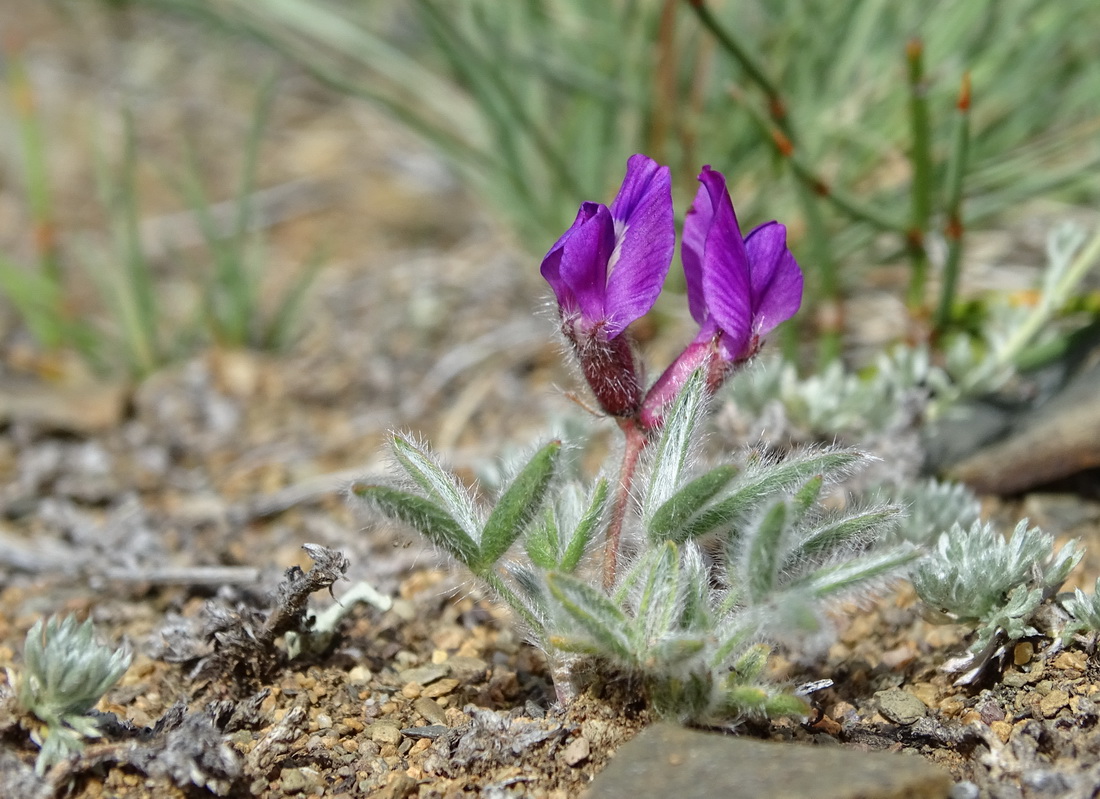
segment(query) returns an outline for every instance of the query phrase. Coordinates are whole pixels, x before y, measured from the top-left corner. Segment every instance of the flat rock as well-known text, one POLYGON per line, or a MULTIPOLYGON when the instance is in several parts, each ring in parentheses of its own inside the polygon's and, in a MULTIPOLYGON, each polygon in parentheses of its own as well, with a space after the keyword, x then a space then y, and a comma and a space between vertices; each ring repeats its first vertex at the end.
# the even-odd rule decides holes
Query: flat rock
POLYGON ((422 686, 427 686, 447 676, 448 672, 448 667, 438 664, 430 664, 425 666, 409 668, 404 670, 399 673, 399 677, 402 683, 416 683, 422 686))
POLYGON ((909 725, 914 723, 926 715, 927 707, 923 701, 910 692, 900 689, 890 689, 877 692, 875 698, 878 704, 880 713, 887 719, 898 724, 909 725))
MULTIPOLYGON (((1095 445, 1100 439, 1100 404, 1096 400, 1100 387, 1100 366, 1095 366, 1075 376, 1061 391, 1047 401, 1014 417, 1007 430, 988 440, 975 452, 957 461, 946 470, 947 477, 969 484, 978 493, 1017 494, 1033 488, 1100 467, 1100 448, 1095 445)), ((961 430, 952 427, 949 436, 963 435, 961 430)))
POLYGON ((85 435, 97 434, 115 428, 121 421, 125 413, 129 390, 124 384, 91 383, 83 385, 55 386, 37 383, 8 383, 0 388, 0 425, 12 422, 27 422, 43 429, 85 435))
POLYGON ((728 735, 695 731, 667 723, 651 726, 618 750, 605 770, 597 776, 587 794, 589 799, 648 798, 707 799, 720 796, 726 799, 802 799, 807 796, 816 799, 946 799, 953 783, 948 773, 914 755, 850 751, 842 748, 768 742, 728 735))

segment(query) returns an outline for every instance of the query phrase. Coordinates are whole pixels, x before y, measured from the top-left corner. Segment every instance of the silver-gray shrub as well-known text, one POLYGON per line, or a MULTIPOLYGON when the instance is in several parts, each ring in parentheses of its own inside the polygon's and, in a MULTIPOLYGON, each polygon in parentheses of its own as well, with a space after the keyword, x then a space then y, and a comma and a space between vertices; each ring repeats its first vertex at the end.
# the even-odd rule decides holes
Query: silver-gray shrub
POLYGON ((84 738, 99 737, 96 719, 86 714, 124 674, 132 661, 129 648, 114 648, 97 643, 91 619, 79 624, 73 615, 62 619, 53 616, 44 624, 41 619, 28 631, 24 648, 24 668, 16 680, 16 695, 20 706, 44 723, 44 730, 32 732, 32 737, 42 747, 35 768, 40 773, 56 762, 82 750, 84 738))
POLYGON ((1020 521, 1007 539, 991 523, 978 521, 965 528, 957 524, 939 537, 933 551, 916 565, 911 578, 919 597, 946 620, 973 626, 977 632, 969 651, 976 654, 985 651, 999 639, 1013 640, 1039 633, 1033 624, 1036 610, 1054 596, 1084 553, 1074 540, 1055 551, 1052 537, 1033 527, 1025 520, 1020 521))

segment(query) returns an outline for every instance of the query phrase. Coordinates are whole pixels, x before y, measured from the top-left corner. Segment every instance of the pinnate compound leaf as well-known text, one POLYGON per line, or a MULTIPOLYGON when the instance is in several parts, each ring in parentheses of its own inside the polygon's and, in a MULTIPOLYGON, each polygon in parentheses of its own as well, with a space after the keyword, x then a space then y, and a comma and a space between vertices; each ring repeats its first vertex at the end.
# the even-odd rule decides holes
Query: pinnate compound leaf
POLYGON ((445 550, 472 570, 478 561, 479 550, 476 542, 452 516, 425 497, 388 486, 364 484, 358 484, 352 487, 352 493, 374 506, 382 515, 414 528, 435 545, 445 550))
POLYGON ((689 379, 669 410, 653 453, 653 465, 642 507, 642 515, 645 520, 651 520, 656 512, 680 488, 698 438, 696 433, 701 422, 705 399, 705 383, 702 371, 698 370, 689 379))
POLYGON ((410 478, 424 493, 431 500, 461 526, 471 540, 476 540, 480 526, 474 504, 468 493, 458 482, 456 478, 441 467, 432 453, 399 435, 393 435, 391 446, 394 456, 410 478))
POLYGON ((600 654, 614 659, 629 666, 635 665, 637 660, 631 644, 629 619, 604 593, 578 579, 565 574, 553 574, 547 578, 550 590, 561 606, 592 640, 600 654))
POLYGON ((864 456, 856 450, 825 450, 791 458, 754 474, 750 469, 743 472, 730 489, 730 493, 687 521, 681 534, 683 540, 699 537, 723 529, 733 530, 734 523, 748 515, 768 498, 786 490, 797 483, 816 477, 845 472, 857 463, 864 456))
POLYGON ((554 474, 554 470, 561 447, 561 441, 555 440, 542 447, 531 459, 501 496, 487 520, 481 536, 479 558, 474 569, 475 573, 492 567, 506 552, 530 524, 541 509, 554 474))
POLYGON ((688 527, 687 522, 702 511, 705 505, 731 482, 738 473, 738 468, 731 465, 724 465, 713 469, 687 483, 669 498, 653 513, 647 528, 650 541, 655 543, 665 540, 680 544, 687 540, 688 527))

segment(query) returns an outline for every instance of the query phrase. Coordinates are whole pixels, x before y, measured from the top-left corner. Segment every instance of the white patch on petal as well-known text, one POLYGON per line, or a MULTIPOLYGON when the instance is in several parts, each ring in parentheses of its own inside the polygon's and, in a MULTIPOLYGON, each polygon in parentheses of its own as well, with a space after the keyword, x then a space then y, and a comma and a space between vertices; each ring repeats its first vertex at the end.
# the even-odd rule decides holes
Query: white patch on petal
POLYGON ((609 281, 612 273, 620 258, 625 232, 629 229, 629 225, 625 220, 613 219, 613 223, 615 239, 615 245, 608 262, 606 271, 607 281, 609 281))

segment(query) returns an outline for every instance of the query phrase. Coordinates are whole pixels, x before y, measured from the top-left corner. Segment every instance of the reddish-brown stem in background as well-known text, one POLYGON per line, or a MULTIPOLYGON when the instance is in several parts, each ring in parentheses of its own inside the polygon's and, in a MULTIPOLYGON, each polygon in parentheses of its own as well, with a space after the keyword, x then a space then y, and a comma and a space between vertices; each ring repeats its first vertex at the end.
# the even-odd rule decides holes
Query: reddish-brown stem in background
POLYGON ((633 418, 623 418, 618 420, 625 437, 625 447, 618 488, 616 493, 604 548, 603 575, 604 589, 610 591, 616 580, 621 533, 631 495, 633 477, 637 467, 639 458, 648 443, 648 438, 633 418))

